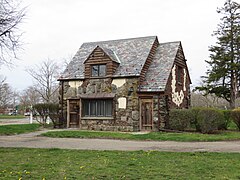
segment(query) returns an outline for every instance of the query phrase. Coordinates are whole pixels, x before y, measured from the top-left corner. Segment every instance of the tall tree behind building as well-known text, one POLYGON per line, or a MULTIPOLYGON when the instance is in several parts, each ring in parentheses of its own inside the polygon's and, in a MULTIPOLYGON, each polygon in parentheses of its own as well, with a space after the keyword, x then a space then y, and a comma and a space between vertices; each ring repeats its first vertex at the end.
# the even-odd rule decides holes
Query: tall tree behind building
POLYGON ((207 71, 207 76, 202 77, 203 79, 203 86, 195 88, 201 91, 203 91, 207 94, 214 94, 225 99, 229 102, 230 108, 235 108, 235 104, 236 100, 239 96, 240 76, 240 4, 231 0, 227 0, 222 8, 217 9, 217 13, 222 15, 221 21, 218 25, 217 29, 213 34, 217 39, 216 45, 212 45, 209 49, 210 53, 210 60, 205 61, 208 63, 209 67, 207 71))

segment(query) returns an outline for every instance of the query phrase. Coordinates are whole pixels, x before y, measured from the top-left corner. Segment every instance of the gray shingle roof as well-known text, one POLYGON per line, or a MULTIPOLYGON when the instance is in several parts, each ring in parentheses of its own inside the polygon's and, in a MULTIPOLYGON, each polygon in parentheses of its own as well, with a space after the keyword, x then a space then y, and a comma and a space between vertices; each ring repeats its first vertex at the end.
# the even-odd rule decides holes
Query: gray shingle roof
POLYGON ((118 62, 116 63, 121 63, 120 59, 118 57, 115 52, 110 49, 104 48, 101 49, 112 59, 112 61, 118 62))
MULTIPOLYGON (((75 79, 84 79, 84 62, 96 47, 98 46, 104 50, 113 61, 120 63, 118 67, 113 76, 116 77, 139 76, 155 40, 156 40, 157 36, 150 36, 148 37, 143 37, 137 38, 116 40, 84 43, 80 48, 60 78, 60 80, 75 79)), ((166 87, 169 76, 171 72, 178 49, 181 43, 178 40, 177 42, 161 43, 157 48, 153 61, 150 66, 146 74, 145 78, 143 82, 139 88, 139 91, 147 92, 158 91, 164 91, 166 87)))
POLYGON ((59 80, 70 79, 84 79, 84 62, 93 50, 98 46, 106 50, 107 49, 112 51, 107 54, 113 55, 119 59, 121 63, 115 72, 113 76, 114 77, 138 76, 139 76, 143 66, 149 54, 151 48, 154 42, 157 37, 155 36, 150 36, 148 37, 144 37, 128 39, 114 40, 108 41, 94 42, 84 43, 80 48, 61 76, 59 80))
POLYGON ((160 43, 157 49, 156 53, 150 66, 147 72, 144 80, 142 84, 139 88, 140 91, 149 91, 147 92, 156 91, 164 91, 167 84, 168 79, 172 69, 177 52, 178 49, 180 45, 180 41, 177 42, 164 43, 160 43))

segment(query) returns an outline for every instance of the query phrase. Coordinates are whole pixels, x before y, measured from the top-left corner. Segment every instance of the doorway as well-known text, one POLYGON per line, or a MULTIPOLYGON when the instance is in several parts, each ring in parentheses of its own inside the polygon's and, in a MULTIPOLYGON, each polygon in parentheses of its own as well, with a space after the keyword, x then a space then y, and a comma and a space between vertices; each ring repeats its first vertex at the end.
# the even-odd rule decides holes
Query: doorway
POLYGON ((152 117, 153 111, 153 104, 152 99, 141 99, 141 123, 140 127, 141 125, 141 130, 152 130, 153 126, 153 115, 152 117))
POLYGON ((69 99, 68 102, 68 106, 67 106, 68 108, 67 113, 68 111, 67 122, 67 127, 70 128, 79 128, 80 114, 81 110, 80 112, 80 100, 78 99, 69 99))

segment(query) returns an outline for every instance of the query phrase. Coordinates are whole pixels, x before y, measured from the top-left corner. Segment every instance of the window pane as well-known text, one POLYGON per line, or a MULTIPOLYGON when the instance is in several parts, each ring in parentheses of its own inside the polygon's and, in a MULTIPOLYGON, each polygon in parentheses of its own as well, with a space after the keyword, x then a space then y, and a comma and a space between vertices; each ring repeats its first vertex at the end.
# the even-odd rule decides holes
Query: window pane
POLYGON ((106 116, 112 116, 112 100, 106 100, 105 102, 105 106, 106 116))
POLYGON ((90 115, 89 112, 89 101, 85 100, 83 102, 83 116, 89 116, 90 115))
POLYGON ((104 100, 97 100, 97 116, 104 116, 104 100))
POLYGON ((98 76, 98 70, 99 72, 98 67, 99 69, 98 65, 94 65, 93 67, 92 65, 92 76, 98 76))
POLYGON ((90 101, 90 116, 96 116, 96 101, 90 101))
POLYGON ((106 65, 99 65, 99 76, 105 76, 106 74, 106 65))

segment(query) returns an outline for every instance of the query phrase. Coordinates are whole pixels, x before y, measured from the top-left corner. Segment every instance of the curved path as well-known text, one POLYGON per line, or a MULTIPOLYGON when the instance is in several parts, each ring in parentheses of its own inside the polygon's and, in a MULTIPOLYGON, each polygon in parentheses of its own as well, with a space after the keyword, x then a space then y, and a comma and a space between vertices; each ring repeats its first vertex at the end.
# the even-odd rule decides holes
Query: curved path
POLYGON ((38 136, 42 133, 50 130, 41 131, 25 134, 10 136, 0 136, 0 147, 17 147, 40 148, 51 148, 70 149, 93 150, 120 150, 124 151, 145 150, 143 151, 152 150, 162 151, 177 152, 197 152, 201 151, 216 152, 240 152, 240 141, 232 141, 210 142, 185 142, 163 141, 158 142, 154 141, 137 141, 123 140, 101 139, 87 139, 65 138, 54 138, 44 137, 38 136))

